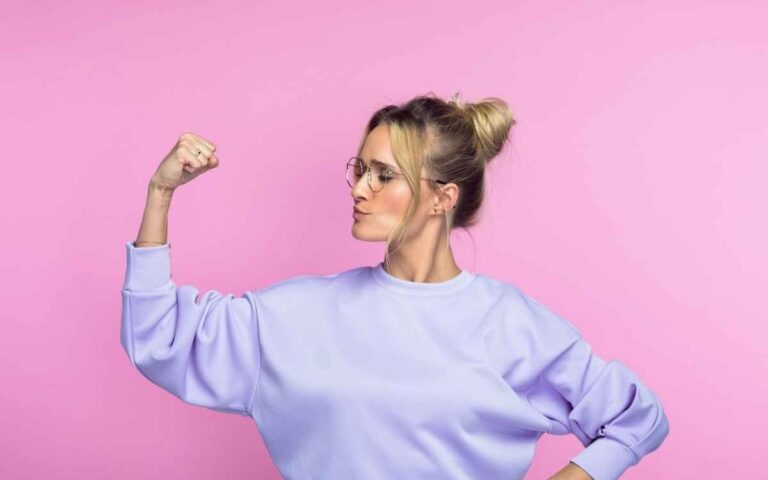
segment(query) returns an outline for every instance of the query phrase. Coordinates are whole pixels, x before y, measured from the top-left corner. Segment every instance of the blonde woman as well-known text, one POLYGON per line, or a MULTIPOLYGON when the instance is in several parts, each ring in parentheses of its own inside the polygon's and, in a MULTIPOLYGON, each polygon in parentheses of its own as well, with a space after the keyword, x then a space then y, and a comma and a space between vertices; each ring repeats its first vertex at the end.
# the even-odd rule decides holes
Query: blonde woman
POLYGON ((661 444, 670 430, 658 396, 622 363, 597 356, 575 326, 514 285, 457 266, 449 244, 450 230, 475 225, 483 199, 486 166, 502 149, 515 122, 506 102, 494 97, 470 104, 429 94, 377 110, 367 124, 358 149, 344 165, 353 203, 352 236, 363 241, 386 241, 384 261, 333 274, 296 276, 238 296, 176 284, 171 278, 170 245, 167 240, 167 216, 174 190, 219 164, 214 143, 192 133, 183 134, 153 175, 137 240, 127 243, 127 270, 124 284, 121 341, 131 361, 148 379, 189 404, 252 417, 282 477, 295 480, 522 479, 529 468, 537 441, 544 434, 574 434, 585 448, 549 478, 613 480, 661 444))

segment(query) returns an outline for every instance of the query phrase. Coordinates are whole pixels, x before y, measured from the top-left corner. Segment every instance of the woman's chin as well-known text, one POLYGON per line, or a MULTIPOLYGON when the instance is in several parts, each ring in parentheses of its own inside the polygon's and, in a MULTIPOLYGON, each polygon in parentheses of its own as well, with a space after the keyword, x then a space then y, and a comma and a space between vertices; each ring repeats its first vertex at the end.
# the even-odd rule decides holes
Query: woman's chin
POLYGON ((381 241, 381 239, 373 235, 367 234, 366 233, 364 228, 360 228, 356 223, 352 225, 351 232, 352 235, 355 239, 363 241, 381 241))

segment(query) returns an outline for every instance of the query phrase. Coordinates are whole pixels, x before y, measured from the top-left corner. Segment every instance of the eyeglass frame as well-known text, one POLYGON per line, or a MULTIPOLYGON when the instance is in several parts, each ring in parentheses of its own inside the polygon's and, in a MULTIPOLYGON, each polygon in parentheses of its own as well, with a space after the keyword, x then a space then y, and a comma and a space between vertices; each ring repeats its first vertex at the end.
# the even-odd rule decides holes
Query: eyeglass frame
MULTIPOLYGON (((352 163, 353 160, 358 160, 362 162, 365 167, 365 170, 361 176, 367 174, 367 183, 371 191, 378 193, 386 186, 386 183, 382 184, 381 190, 374 190, 371 184, 372 176, 372 169, 361 157, 351 156, 345 166, 345 177, 350 188, 354 188, 355 185, 350 185, 347 174, 349 167, 352 163)), ((395 175, 405 175, 401 172, 392 171, 386 163, 374 160, 371 163, 375 162, 381 165, 395 175)), ((447 184, 448 182, 436 179, 421 177, 419 179, 432 181, 441 184, 447 184)))

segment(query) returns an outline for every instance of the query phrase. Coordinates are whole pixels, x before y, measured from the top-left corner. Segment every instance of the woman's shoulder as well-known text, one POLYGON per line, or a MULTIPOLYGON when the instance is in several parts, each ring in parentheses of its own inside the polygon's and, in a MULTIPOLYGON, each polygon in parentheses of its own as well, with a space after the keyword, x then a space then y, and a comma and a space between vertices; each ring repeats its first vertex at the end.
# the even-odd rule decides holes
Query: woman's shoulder
POLYGON ((518 284, 512 281, 496 277, 479 272, 473 272, 475 279, 474 284, 484 290, 489 292, 494 295, 502 297, 506 301, 519 301, 524 299, 525 294, 518 284))
POLYGON ((256 291, 259 296, 270 296, 293 295, 297 293, 308 295, 319 290, 326 290, 360 280, 362 276, 368 274, 371 267, 367 266, 360 266, 329 273, 309 273, 294 275, 273 281, 266 286, 256 291))
POLYGON ((577 326, 559 311, 553 307, 545 300, 546 296, 542 293, 531 294, 528 289, 515 282, 480 274, 476 274, 482 284, 496 293, 500 299, 499 304, 507 313, 509 318, 518 324, 527 328, 543 329, 552 334, 559 332, 561 336, 571 338, 582 335, 577 326))

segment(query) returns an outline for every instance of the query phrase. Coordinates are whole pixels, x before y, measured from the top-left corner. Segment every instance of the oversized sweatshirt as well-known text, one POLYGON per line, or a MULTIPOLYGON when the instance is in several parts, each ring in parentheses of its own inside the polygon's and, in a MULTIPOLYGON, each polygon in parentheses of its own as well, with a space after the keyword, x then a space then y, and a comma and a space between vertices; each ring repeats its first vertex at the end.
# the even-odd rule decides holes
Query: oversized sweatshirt
POLYGON ((202 293, 193 285, 177 285, 171 278, 170 244, 140 248, 127 241, 127 265, 122 294, 121 342, 133 365, 148 380, 189 404, 252 418, 279 473, 288 480, 391 480, 396 479, 483 480, 522 479, 531 465, 537 440, 544 434, 573 434, 585 447, 570 459, 597 480, 615 479, 661 445, 670 428, 658 396, 621 362, 600 358, 574 325, 511 283, 465 270, 449 280, 435 283, 405 281, 388 273, 381 263, 331 274, 294 276, 238 296, 213 290, 202 293))

